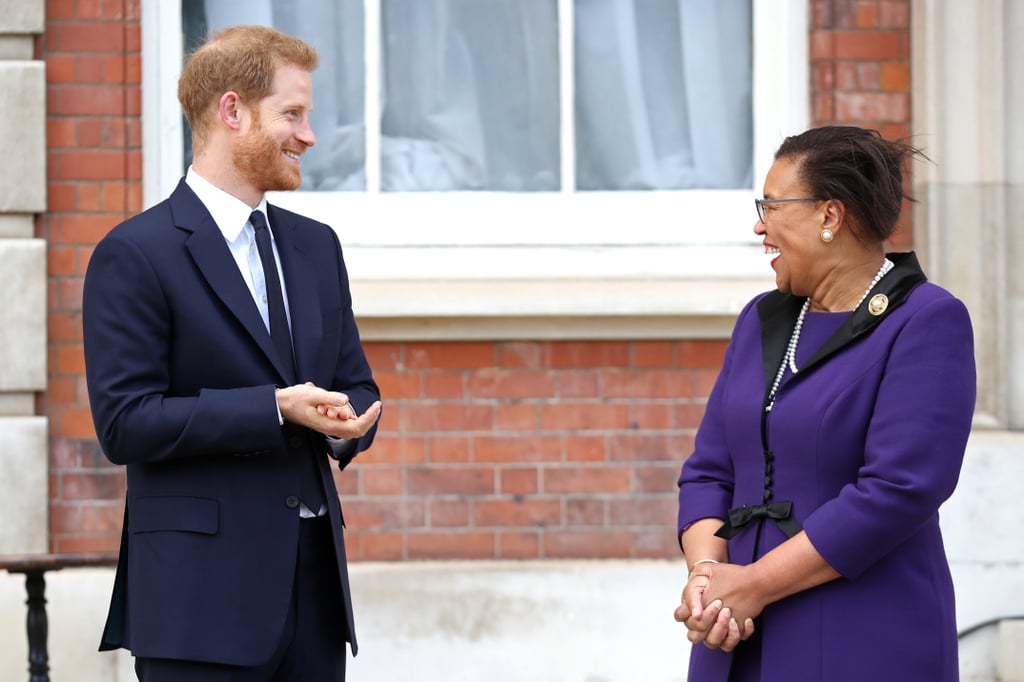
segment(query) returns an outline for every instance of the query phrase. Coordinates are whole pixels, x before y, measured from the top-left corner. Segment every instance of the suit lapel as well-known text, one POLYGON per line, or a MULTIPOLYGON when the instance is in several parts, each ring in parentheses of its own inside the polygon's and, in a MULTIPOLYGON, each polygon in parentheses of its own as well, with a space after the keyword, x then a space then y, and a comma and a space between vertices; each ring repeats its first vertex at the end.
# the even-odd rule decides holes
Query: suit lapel
MULTIPOLYGON (((872 291, 870 295, 885 294, 888 299, 888 306, 880 315, 872 315, 865 305, 857 309, 800 368, 800 376, 804 376, 806 372, 860 337, 868 333, 904 302, 912 288, 927 280, 913 252, 886 254, 895 266, 872 291)), ((762 346, 767 390, 769 390, 782 359, 796 320, 804 299, 776 291, 766 295, 758 305, 758 311, 762 326, 762 346)))
POLYGON ((175 226, 191 233, 186 242, 186 247, 203 276, 217 296, 238 320, 266 356, 274 365, 283 380, 287 378, 286 369, 277 358, 277 353, 254 300, 240 273, 222 233, 205 207, 183 179, 170 197, 170 204, 175 226))
POLYGON ((286 287, 291 321, 292 338, 299 381, 318 381, 314 375, 316 352, 321 335, 322 325, 320 306, 313 265, 309 262, 308 247, 303 241, 299 230, 296 216, 268 204, 268 214, 277 244, 286 287))

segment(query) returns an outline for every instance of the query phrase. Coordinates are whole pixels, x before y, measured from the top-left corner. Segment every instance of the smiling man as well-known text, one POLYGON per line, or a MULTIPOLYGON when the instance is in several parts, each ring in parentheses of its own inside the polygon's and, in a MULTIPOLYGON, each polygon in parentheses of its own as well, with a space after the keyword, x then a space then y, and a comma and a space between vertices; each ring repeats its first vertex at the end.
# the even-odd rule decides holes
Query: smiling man
POLYGON ((114 228, 96 248, 84 280, 83 321, 88 387, 96 432, 106 457, 127 469, 127 495, 119 565, 101 649, 124 647, 133 652, 140 681, 344 680, 347 640, 356 651, 339 502, 328 457, 342 468, 372 443, 382 404, 353 319, 347 273, 336 233, 328 226, 268 204, 264 193, 300 187, 302 154, 316 142, 308 117, 313 105, 311 73, 319 59, 305 42, 265 27, 242 25, 217 34, 188 58, 179 85, 179 97, 193 133, 194 163, 169 198, 114 228))

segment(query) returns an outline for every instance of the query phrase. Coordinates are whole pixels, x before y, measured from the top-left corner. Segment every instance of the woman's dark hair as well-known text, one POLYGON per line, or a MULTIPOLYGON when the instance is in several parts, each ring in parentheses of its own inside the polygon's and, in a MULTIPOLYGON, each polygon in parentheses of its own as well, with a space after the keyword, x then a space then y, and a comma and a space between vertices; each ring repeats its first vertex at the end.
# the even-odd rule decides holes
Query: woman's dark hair
POLYGON ((809 190, 809 195, 841 201, 859 237, 883 243, 894 231, 901 212, 903 198, 913 201, 903 190, 903 167, 913 157, 927 158, 919 149, 901 140, 893 141, 884 139, 878 131, 852 126, 825 126, 808 130, 798 135, 787 137, 776 152, 775 159, 790 158, 799 162, 799 177, 809 190))

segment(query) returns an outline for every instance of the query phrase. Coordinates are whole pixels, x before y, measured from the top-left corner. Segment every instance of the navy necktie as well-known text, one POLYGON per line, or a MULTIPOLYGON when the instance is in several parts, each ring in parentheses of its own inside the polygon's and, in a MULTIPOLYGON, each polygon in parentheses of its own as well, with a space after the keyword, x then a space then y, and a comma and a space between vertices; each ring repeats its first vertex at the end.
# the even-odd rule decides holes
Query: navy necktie
MULTIPOLYGON (((263 214, 259 211, 253 211, 250 217, 250 221, 254 228, 257 245, 264 273, 268 301, 270 332, 275 349, 287 369, 289 383, 295 383, 297 379, 290 333, 277 266, 272 247, 268 226, 263 214)), ((295 433, 288 438, 289 447, 306 450, 298 455, 300 469, 300 497, 305 505, 314 513, 318 512, 324 504, 323 489, 316 459, 307 437, 295 433)))
POLYGON ((265 217, 260 211, 253 211, 250 217, 250 221, 254 228, 257 246, 263 269, 268 300, 270 334, 279 357, 288 371, 287 378, 291 384, 297 379, 296 375, 291 338, 277 265, 271 243, 271 237, 265 217))

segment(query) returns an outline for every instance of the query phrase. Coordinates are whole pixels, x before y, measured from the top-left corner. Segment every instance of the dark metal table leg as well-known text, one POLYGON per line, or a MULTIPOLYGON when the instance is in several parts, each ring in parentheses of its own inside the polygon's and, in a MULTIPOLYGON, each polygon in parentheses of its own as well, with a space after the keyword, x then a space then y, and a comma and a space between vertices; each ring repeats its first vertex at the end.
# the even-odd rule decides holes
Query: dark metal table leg
POLYGON ((25 572, 28 610, 27 617, 27 630, 29 650, 29 682, 49 682, 47 641, 48 635, 48 623, 46 609, 44 570, 29 570, 25 572))

